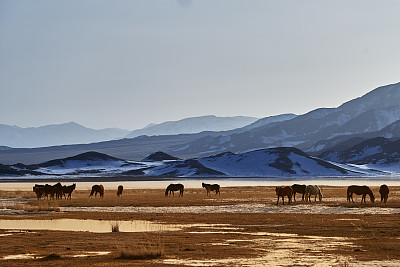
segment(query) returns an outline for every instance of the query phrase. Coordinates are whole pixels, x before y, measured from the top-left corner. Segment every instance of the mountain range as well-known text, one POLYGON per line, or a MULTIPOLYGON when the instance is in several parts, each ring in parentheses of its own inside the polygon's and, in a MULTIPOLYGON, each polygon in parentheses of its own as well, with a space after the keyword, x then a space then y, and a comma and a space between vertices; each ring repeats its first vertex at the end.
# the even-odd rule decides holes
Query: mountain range
POLYGON ((101 153, 90 151, 71 157, 53 160, 38 164, 27 165, 19 163, 12 165, 0 165, 0 176, 13 177, 23 176, 27 177, 48 176, 70 178, 93 176, 117 176, 168 177, 317 177, 350 176, 391 174, 388 172, 366 168, 360 168, 343 164, 339 165, 313 157, 295 148, 279 148, 262 149, 238 154, 227 152, 207 157, 182 160, 160 151, 152 154, 141 161, 130 161, 117 158, 101 153))
MULTIPOLYGON (((89 151, 95 151, 115 157, 130 160, 139 161, 156 151, 163 151, 183 160, 178 165, 189 169, 200 164, 211 170, 229 175, 229 170, 215 168, 205 159, 210 156, 221 155, 228 152, 238 155, 266 149, 285 148, 297 149, 311 158, 317 157, 327 162, 339 162, 334 166, 343 166, 340 164, 371 164, 388 166, 397 160, 396 148, 391 152, 388 148, 397 146, 397 139, 400 139, 400 83, 377 88, 358 98, 349 101, 336 108, 320 108, 302 115, 286 114, 260 119, 239 128, 221 131, 202 131, 198 133, 165 135, 157 134, 153 136, 142 135, 137 137, 86 144, 70 145, 36 148, 15 148, 1 147, 0 152, 0 164, 13 164, 20 162, 27 164, 34 164, 51 160, 55 158, 65 158, 89 151), (376 154, 372 154, 371 143, 377 142, 376 137, 385 137, 378 142, 382 142, 379 149, 375 147, 376 154), (387 153, 380 156, 384 158, 390 156, 390 160, 386 161, 379 160, 379 153, 387 153), (354 153, 362 156, 354 159, 354 153), (375 155, 375 161, 372 159, 371 155, 375 155)), ((204 119, 210 116, 200 117, 204 119)), ((156 127, 154 125, 146 128, 156 127)))

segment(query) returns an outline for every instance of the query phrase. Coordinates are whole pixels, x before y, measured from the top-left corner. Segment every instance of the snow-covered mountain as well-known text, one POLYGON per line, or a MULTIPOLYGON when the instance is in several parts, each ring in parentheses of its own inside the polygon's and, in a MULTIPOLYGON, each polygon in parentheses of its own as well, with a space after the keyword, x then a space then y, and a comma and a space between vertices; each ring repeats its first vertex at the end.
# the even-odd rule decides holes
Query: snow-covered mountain
MULTIPOLYGON (((361 97, 350 101, 337 108, 325 108, 317 109, 303 115, 298 116, 292 119, 276 123, 272 123, 246 131, 235 132, 228 134, 222 134, 218 136, 208 136, 194 141, 183 146, 174 148, 177 153, 181 156, 186 154, 191 155, 197 154, 204 155, 227 151, 240 152, 260 148, 276 147, 287 146, 307 148, 312 146, 320 140, 327 140, 339 136, 367 133, 378 131, 400 119, 400 83, 391 85, 380 87, 361 97)), ((314 151, 322 150, 324 146, 316 146, 314 151)))
POLYGON ((319 157, 325 160, 338 162, 341 163, 350 163, 359 165, 372 164, 386 165, 395 164, 399 165, 400 161, 400 139, 398 140, 392 141, 383 137, 378 137, 376 138, 368 139, 361 142, 350 148, 343 150, 338 150, 342 147, 340 145, 339 148, 333 147, 331 151, 326 152, 322 153, 319 157))
POLYGON ((226 117, 219 117, 212 115, 205 116, 186 118, 181 120, 175 121, 169 121, 162 123, 149 125, 142 129, 135 130, 128 134, 125 138, 132 138, 143 135, 151 136, 166 135, 171 135, 188 134, 197 133, 205 131, 225 131, 243 127, 255 122, 258 118, 242 116, 226 117))
MULTIPOLYGON (((136 162, 124 160, 96 152, 88 152, 71 157, 53 160, 38 164, 30 165, 19 164, 9 165, 0 165, 0 176, 41 176, 45 175, 69 177, 94 175, 99 176, 128 175, 150 177, 272 177, 276 178, 283 177, 319 177, 373 175, 389 174, 389 172, 352 165, 337 164, 313 157, 295 148, 281 147, 279 148, 263 149, 236 154, 231 152, 227 152, 207 157, 182 160, 169 159, 160 161, 148 161, 136 162)), ((156 155, 168 155, 162 152, 157 152, 156 155)))
POLYGON ((115 139, 124 137, 130 131, 121 129, 113 128, 97 130, 87 128, 74 122, 70 122, 68 123, 25 128, 0 124, 0 145, 18 148, 26 147, 27 148, 74 144, 89 143, 115 139))
POLYGON ((337 108, 320 108, 299 116, 291 117, 285 117, 285 120, 271 122, 266 118, 244 127, 222 132, 202 132, 195 134, 144 136, 84 145, 75 145, 28 149, 10 149, 0 150, 0 164, 12 164, 18 162, 30 164, 39 160, 44 161, 56 158, 65 157, 92 150, 118 157, 133 160, 141 160, 152 152, 160 150, 180 158, 185 159, 204 157, 230 151, 236 154, 258 149, 280 147, 295 147, 313 155, 317 155, 340 143, 347 142, 346 148, 350 148, 358 142, 378 136, 390 138, 400 137, 400 83, 380 87, 363 96, 345 103, 337 108))

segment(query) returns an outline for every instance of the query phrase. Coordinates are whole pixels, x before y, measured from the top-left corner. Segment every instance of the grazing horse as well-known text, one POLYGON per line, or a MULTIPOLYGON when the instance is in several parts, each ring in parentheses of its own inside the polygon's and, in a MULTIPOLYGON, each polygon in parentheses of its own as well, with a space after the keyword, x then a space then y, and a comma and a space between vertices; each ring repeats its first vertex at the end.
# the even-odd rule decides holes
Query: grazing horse
POLYGON ((216 195, 219 194, 220 196, 220 185, 218 184, 210 184, 202 183, 202 187, 206 189, 207 193, 207 197, 210 191, 216 191, 216 195))
POLYGON ((123 186, 121 185, 119 185, 117 191, 117 195, 119 198, 122 194, 123 190, 123 186))
POLYGON ((302 184, 304 185, 296 184, 294 184, 291 186, 293 190, 293 197, 294 201, 296 201, 295 198, 296 193, 298 193, 302 194, 302 199, 304 202, 304 197, 305 193, 306 185, 302 184))
POLYGON ((63 193, 65 198, 68 199, 68 198, 71 199, 71 195, 74 190, 75 190, 76 186, 76 185, 74 182, 72 185, 68 186, 63 186, 63 193), (65 194, 69 194, 68 195, 66 198, 65 194))
POLYGON ((385 204, 386 203, 388 199, 389 191, 388 185, 384 184, 380 186, 379 192, 381 196, 381 203, 383 200, 385 204))
POLYGON ((320 203, 322 200, 322 196, 323 198, 320 188, 316 185, 308 185, 305 189, 306 203, 307 201, 311 202, 311 195, 315 195, 315 202, 318 194, 320 203))
POLYGON ((104 195, 104 189, 103 185, 93 185, 92 188, 91 192, 89 196, 90 197, 92 197, 94 193, 96 198, 97 194, 98 192, 100 196, 102 199, 104 195))
POLYGON ((350 201, 350 200, 354 203, 353 197, 353 193, 357 195, 362 195, 361 204, 364 200, 364 203, 366 203, 366 195, 368 194, 370 197, 371 202, 374 203, 374 199, 375 199, 374 195, 370 188, 367 186, 362 186, 352 185, 348 187, 347 192, 347 201, 351 202, 350 201))
POLYGON ((287 196, 288 198, 289 203, 290 205, 292 194, 293 194, 293 190, 290 186, 286 186, 284 187, 276 187, 276 193, 278 198, 277 201, 277 206, 279 203, 279 198, 282 197, 282 200, 284 206, 284 196, 287 196))
POLYGON ((166 196, 168 196, 168 192, 170 196, 171 195, 171 191, 174 197, 174 191, 180 191, 178 195, 183 197, 184 187, 182 184, 171 184, 166 188, 165 195, 166 196))

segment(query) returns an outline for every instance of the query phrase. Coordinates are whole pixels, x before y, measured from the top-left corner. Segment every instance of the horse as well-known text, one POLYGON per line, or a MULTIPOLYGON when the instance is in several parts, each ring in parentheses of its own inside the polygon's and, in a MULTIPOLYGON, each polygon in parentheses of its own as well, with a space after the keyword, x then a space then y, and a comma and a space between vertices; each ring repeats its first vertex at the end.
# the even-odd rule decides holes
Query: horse
POLYGON ((58 183, 52 186, 53 188, 54 194, 55 192, 56 199, 62 199, 63 194, 64 196, 63 187, 59 181, 58 183))
POLYGON ((117 191, 117 195, 119 198, 122 194, 123 190, 123 186, 121 185, 119 185, 117 191))
POLYGON ((354 203, 353 197, 353 193, 357 195, 362 195, 361 204, 364 200, 364 203, 366 203, 366 195, 368 194, 370 197, 371 202, 374 203, 374 199, 375 199, 374 195, 370 188, 367 186, 362 186, 352 185, 348 187, 347 192, 347 201, 351 202, 350 201, 350 200, 354 203))
POLYGON ((387 185, 385 184, 384 184, 380 186, 379 192, 381 196, 381 203, 383 200, 385 204, 386 203, 388 199, 389 189, 387 185))
POLYGON ((207 193, 207 197, 210 191, 216 191, 216 195, 219 194, 220 196, 220 185, 218 184, 210 184, 202 183, 202 187, 206 189, 207 193))
POLYGON ((103 185, 93 185, 92 188, 91 192, 89 196, 90 197, 92 197, 94 193, 96 198, 97 194, 98 192, 100 196, 102 199, 104 195, 104 189, 103 185))
POLYGON ((166 188, 165 195, 166 196, 168 196, 168 192, 170 196, 171 195, 171 191, 174 197, 174 191, 180 191, 178 195, 183 197, 184 187, 182 184, 171 184, 166 188))
POLYGON ((304 185, 296 184, 294 184, 291 186, 293 190, 293 197, 294 201, 296 201, 295 198, 296 193, 301 193, 302 195, 302 201, 304 201, 304 197, 305 193, 306 185, 302 184, 304 185))
POLYGON ((75 190, 76 186, 76 185, 74 182, 72 185, 68 186, 63 186, 63 194, 66 199, 69 199, 67 198, 71 199, 71 195, 74 190, 75 190), (65 194, 69 194, 68 195, 66 198, 65 194))
POLYGON ((293 190, 290 186, 287 186, 283 187, 276 187, 276 193, 278 198, 277 201, 277 206, 279 203, 279 199, 281 195, 283 204, 284 206, 284 196, 287 196, 288 198, 289 203, 290 205, 292 194, 293 194, 293 190))
POLYGON ((316 185, 307 185, 305 189, 306 203, 307 201, 311 202, 311 195, 315 195, 315 202, 318 194, 320 203, 322 200, 322 196, 323 198, 320 188, 316 185))
POLYGON ((33 188, 33 193, 34 191, 36 195, 38 200, 44 195, 44 185, 36 184, 35 185, 33 188))

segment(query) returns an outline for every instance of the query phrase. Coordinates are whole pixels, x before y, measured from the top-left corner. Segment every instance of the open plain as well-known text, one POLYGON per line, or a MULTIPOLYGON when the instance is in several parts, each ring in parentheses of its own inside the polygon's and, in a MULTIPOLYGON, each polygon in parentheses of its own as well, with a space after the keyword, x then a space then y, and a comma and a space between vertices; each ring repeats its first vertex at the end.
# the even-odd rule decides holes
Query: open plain
POLYGON ((371 187, 376 199, 374 204, 367 198, 367 204, 360 204, 361 196, 355 196, 355 203, 347 203, 345 186, 321 186, 323 197, 322 202, 305 203, 297 193, 296 202, 283 206, 281 201, 277 206, 274 187, 266 186, 243 187, 222 187, 220 196, 213 193, 208 196, 203 188, 186 188, 183 197, 173 196, 165 197, 163 189, 125 189, 121 197, 117 197, 116 190, 106 190, 103 198, 89 198, 89 190, 79 187, 72 194, 72 200, 37 200, 32 191, 0 191, 0 198, 3 206, 0 215, 0 264, 10 266, 191 266, 382 266, 400 266, 400 187, 390 187, 389 203, 381 203, 377 187, 371 187), (78 230, 47 229, 35 228, 32 221, 55 222, 62 219, 77 226, 78 230), (123 229, 123 224, 130 221, 146 221, 161 228, 157 230, 149 226, 139 230, 123 229), (107 223, 109 230, 99 231, 78 228, 91 220, 107 223), (3 226, 2 222, 12 220, 14 227, 3 226), (26 226, 18 229, 16 221, 26 222, 26 226))

